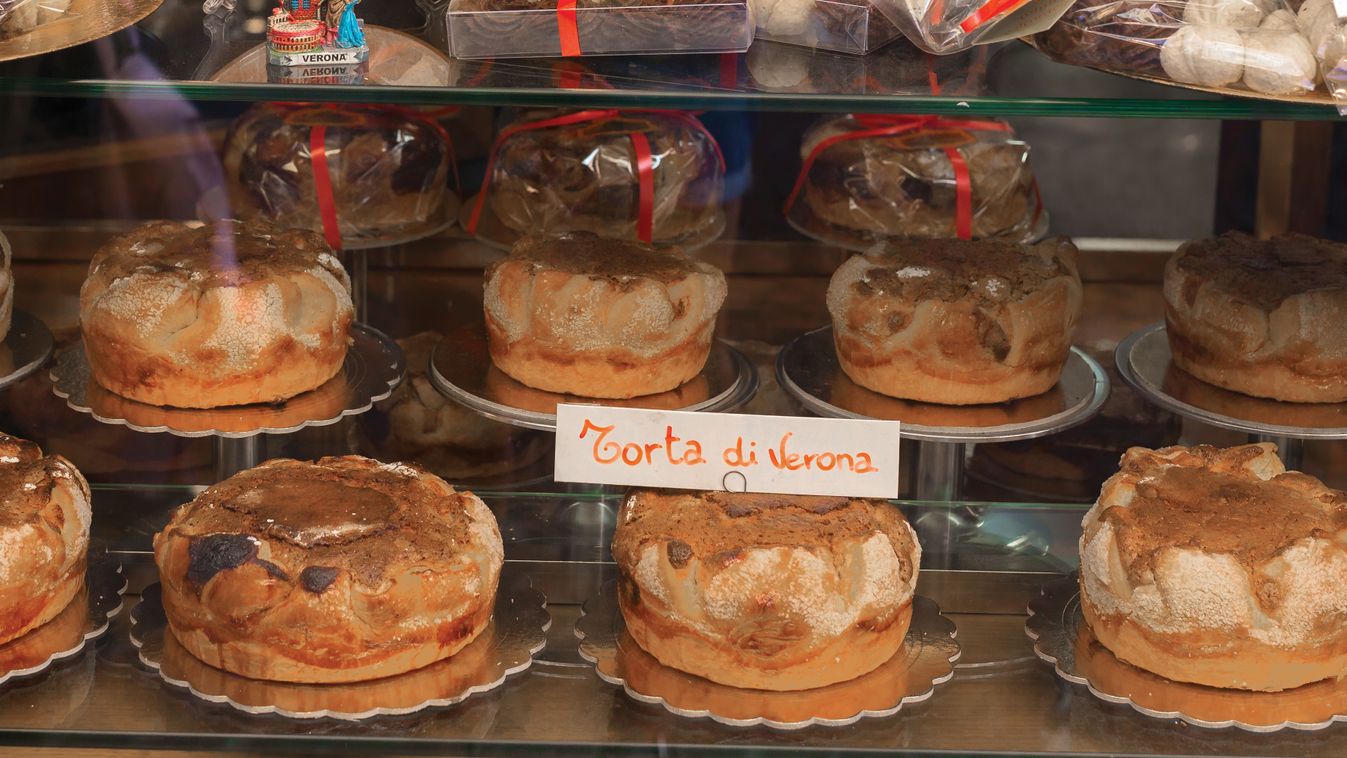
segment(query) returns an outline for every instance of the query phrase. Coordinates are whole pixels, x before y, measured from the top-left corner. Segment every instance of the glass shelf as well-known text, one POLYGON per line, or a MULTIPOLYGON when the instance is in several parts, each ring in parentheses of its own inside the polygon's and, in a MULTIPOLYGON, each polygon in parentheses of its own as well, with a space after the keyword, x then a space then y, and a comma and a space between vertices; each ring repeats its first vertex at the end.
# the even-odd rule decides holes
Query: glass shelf
POLYGON ((443 47, 442 21, 427 25, 411 3, 374 5, 366 14, 369 25, 408 32, 379 32, 406 49, 404 56, 380 60, 378 48, 364 84, 312 83, 268 82, 264 67, 230 65, 261 44, 267 3, 239 2, 239 10, 227 17, 204 17, 198 0, 166 0, 161 8, 134 27, 94 43, 38 57, 0 64, 0 93, 59 96, 181 98, 192 100, 290 100, 416 104, 486 104, 650 108, 892 112, 1010 116, 1085 116, 1104 117, 1322 120, 1339 118, 1332 107, 1219 96, 1143 82, 1056 63, 1018 41, 948 57, 927 56, 902 40, 868 56, 860 57, 759 42, 746 54, 483 61, 454 61, 434 51, 443 47))

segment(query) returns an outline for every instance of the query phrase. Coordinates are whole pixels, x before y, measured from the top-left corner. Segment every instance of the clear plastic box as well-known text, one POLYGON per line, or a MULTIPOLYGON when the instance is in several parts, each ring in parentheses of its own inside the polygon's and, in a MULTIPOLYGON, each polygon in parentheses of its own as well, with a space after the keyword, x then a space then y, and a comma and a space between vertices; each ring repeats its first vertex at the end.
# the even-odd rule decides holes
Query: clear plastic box
POLYGON ((759 39, 819 49, 862 55, 872 52, 901 36, 901 31, 868 0, 755 0, 754 9, 757 26, 756 37, 759 39))

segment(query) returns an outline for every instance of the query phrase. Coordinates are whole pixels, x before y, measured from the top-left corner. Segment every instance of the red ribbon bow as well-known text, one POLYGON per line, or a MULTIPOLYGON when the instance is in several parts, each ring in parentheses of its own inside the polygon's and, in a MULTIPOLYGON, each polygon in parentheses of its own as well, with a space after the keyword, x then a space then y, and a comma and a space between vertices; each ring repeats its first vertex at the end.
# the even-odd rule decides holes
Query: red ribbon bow
MULTIPOLYGON (((311 128, 309 138, 310 156, 317 202, 325 239, 334 250, 341 251, 343 247, 326 143, 328 125, 319 125, 311 128)), ((363 105, 351 110, 364 111, 374 111, 396 115, 429 126, 443 141, 447 149, 456 188, 461 192, 461 186, 452 139, 438 120, 460 110, 455 106, 423 111, 397 105, 363 105)), ((275 103, 283 110, 294 110, 315 107, 312 103, 275 103)), ((327 106, 341 111, 341 106, 327 106)))
POLYGON ((1004 13, 1014 10, 1028 2, 1028 0, 990 0, 963 20, 959 25, 961 30, 966 33, 970 33, 987 22, 1004 13))
MULTIPOLYGON (((469 233, 475 235, 485 203, 499 149, 512 136, 524 132, 604 120, 619 117, 623 113, 616 109, 591 109, 536 121, 515 123, 502 130, 494 142, 489 154, 484 179, 466 227, 469 233)), ((654 178, 654 158, 648 138, 644 132, 634 131, 628 134, 634 150, 638 188, 638 213, 637 226, 638 238, 647 244, 653 244, 654 178)), ((635 112, 656 113, 680 121, 686 126, 706 136, 715 151, 721 170, 725 171, 725 160, 716 140, 693 114, 680 111, 628 111, 635 112)))
MULTIPOLYGON (((854 114, 852 119, 863 128, 835 135, 823 140, 812 149, 806 158, 785 206, 785 213, 789 213, 803 189, 814 163, 822 153, 834 145, 850 140, 890 137, 919 130, 946 128, 1009 132, 1012 128, 1003 122, 948 118, 931 115, 898 115, 854 114)), ((944 151, 950 160, 955 175, 956 193, 956 234, 961 239, 972 239, 972 216, 971 179, 964 156, 958 147, 945 147, 944 151)))

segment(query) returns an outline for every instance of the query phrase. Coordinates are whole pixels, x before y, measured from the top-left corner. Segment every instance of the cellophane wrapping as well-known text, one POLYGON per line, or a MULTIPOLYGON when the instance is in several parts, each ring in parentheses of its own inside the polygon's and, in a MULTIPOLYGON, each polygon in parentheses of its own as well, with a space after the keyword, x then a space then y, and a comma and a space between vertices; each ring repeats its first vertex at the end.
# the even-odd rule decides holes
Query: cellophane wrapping
POLYGON ((456 57, 467 59, 572 55, 744 52, 752 43, 754 27, 747 0, 665 0, 656 3, 645 0, 576 0, 571 27, 563 24, 557 0, 451 0, 448 16, 451 49, 456 57), (576 50, 569 53, 564 45, 568 35, 576 50))
POLYGON ((1046 235, 1048 222, 1029 163, 1029 147, 1002 122, 945 119, 891 136, 848 138, 819 150, 820 145, 834 136, 868 131, 885 123, 850 115, 825 118, 806 132, 801 150, 802 161, 815 156, 800 184, 800 190, 787 210, 790 221, 798 230, 821 241, 852 249, 867 249, 875 243, 894 238, 958 238, 958 185, 954 163, 946 150, 955 148, 967 167, 971 238, 1031 242, 1046 235))
MULTIPOLYGON (((500 223, 517 237, 531 232, 550 233, 586 231, 612 238, 637 239, 641 205, 637 158, 630 134, 644 133, 651 148, 653 189, 650 206, 654 244, 697 244, 718 233, 723 223, 724 170, 715 141, 691 114, 659 111, 621 112, 609 111, 575 124, 526 128, 499 141, 484 200, 500 223)), ((539 124, 574 111, 545 110, 525 113, 512 127, 539 124)))
POLYGON ((1320 90, 1333 71, 1341 72, 1342 39, 1332 0, 1309 0, 1297 5, 1280 0, 1078 0, 1055 25, 1034 37, 1035 45, 1056 60, 1103 70, 1163 79, 1188 85, 1273 96, 1297 96, 1320 90))
POLYGON ((43 24, 56 20, 69 13, 71 0, 0 0, 0 40, 25 34, 43 24))
POLYGON ((341 236, 346 243, 407 238, 441 229, 451 217, 445 217, 452 194, 448 181, 452 160, 451 147, 442 128, 428 116, 407 108, 378 106, 263 103, 252 106, 233 124, 225 143, 224 166, 231 212, 241 219, 262 218, 290 228, 302 228, 325 234, 321 202, 331 199, 341 236), (313 129, 326 127, 324 145, 328 182, 314 168, 313 129))
POLYGON ((868 0, 750 0, 756 18, 756 39, 855 54, 868 54, 901 36, 899 29, 868 0))
POLYGON ((877 8, 894 23, 913 44, 932 53, 945 54, 967 49, 984 41, 996 22, 1031 2, 1040 0, 928 0, 874 0, 877 8))

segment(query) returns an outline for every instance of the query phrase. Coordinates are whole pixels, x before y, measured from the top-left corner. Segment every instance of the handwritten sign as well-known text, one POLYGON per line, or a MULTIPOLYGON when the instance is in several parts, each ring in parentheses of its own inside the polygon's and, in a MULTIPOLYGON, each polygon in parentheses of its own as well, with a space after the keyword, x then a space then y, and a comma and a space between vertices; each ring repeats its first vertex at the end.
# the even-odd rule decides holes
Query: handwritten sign
POLYGON ((898 496, 899 422, 663 411, 564 404, 557 407, 556 481, 691 489, 892 498, 898 496))

